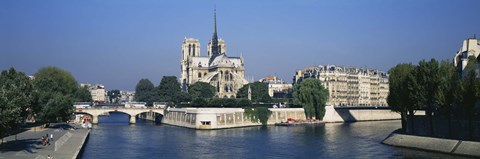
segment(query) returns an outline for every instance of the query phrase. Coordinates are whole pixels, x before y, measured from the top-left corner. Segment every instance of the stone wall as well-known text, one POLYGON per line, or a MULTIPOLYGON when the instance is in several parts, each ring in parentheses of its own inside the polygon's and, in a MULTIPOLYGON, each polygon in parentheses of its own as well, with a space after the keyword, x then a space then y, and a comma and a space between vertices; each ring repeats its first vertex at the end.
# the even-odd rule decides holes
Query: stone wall
MULTIPOLYGON (((216 129, 229 128, 261 125, 261 123, 253 123, 249 117, 244 114, 244 109, 238 108, 180 108, 178 109, 169 109, 163 118, 162 123, 179 126, 197 129, 216 129), (205 123, 208 122, 209 124, 205 123)), ((287 121, 288 118, 299 120, 300 119, 305 120, 305 116, 303 108, 271 108, 272 114, 269 118, 267 124, 273 124, 287 121)))
MULTIPOLYGON (((259 123, 252 123, 250 118, 244 114, 244 109, 238 108, 175 108, 173 109, 169 109, 163 118, 162 123, 179 126, 197 129, 217 129, 239 127, 262 125, 259 123)), ((388 109, 335 109, 331 106, 327 106, 325 115, 322 121, 329 122, 352 122, 359 121, 382 120, 391 120, 400 119, 400 115, 388 109)), ((303 108, 269 108, 272 112, 266 124, 272 125, 276 123, 285 122, 290 118, 297 120, 305 120, 306 118, 303 108)))
POLYGON ((423 136, 427 136, 443 138, 447 138, 461 140, 469 140, 480 141, 480 121, 476 120, 471 120, 471 129, 470 129, 468 120, 448 119, 448 117, 436 116, 432 116, 433 128, 433 134, 431 131, 431 127, 429 117, 424 115, 416 115, 412 118, 408 117, 408 121, 407 132, 410 134, 423 136))
POLYGON ((393 112, 389 109, 380 109, 376 108, 366 109, 365 108, 361 109, 351 108, 352 109, 346 108, 338 108, 336 109, 332 106, 327 106, 325 115, 323 119, 323 121, 328 122, 346 122, 365 121, 386 120, 393 120, 400 119, 400 114, 395 112, 393 112))
POLYGON ((195 124, 196 122, 196 114, 192 113, 188 113, 185 109, 185 111, 176 110, 178 111, 172 111, 167 114, 165 114, 162 120, 163 123, 179 126, 191 128, 196 128, 195 124))
POLYGON ((479 142, 464 141, 458 140, 444 139, 440 138, 424 137, 411 135, 397 134, 392 134, 385 139, 382 143, 389 145, 400 147, 414 148, 417 149, 433 151, 447 153, 451 154, 464 155, 476 157, 480 157, 480 151, 478 151, 480 146, 479 142))

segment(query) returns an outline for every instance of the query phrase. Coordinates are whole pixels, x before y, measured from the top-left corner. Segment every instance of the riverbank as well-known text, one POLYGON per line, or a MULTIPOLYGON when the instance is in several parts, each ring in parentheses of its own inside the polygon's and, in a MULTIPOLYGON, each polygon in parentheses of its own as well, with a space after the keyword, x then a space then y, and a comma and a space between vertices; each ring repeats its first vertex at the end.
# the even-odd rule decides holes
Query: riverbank
POLYGON ((1 151, 0 159, 7 158, 29 159, 34 158, 39 158, 37 159, 45 158, 49 155, 55 158, 70 158, 74 159, 77 158, 89 134, 89 130, 81 128, 79 125, 70 124, 70 125, 61 123, 63 124, 54 124, 49 128, 42 128, 38 127, 13 135, 5 137, 3 142, 0 146, 0 153, 1 151), (50 142, 50 145, 43 145, 41 141, 41 137, 47 134, 53 134, 53 141, 50 142))
POLYGON ((480 157, 480 142, 464 141, 439 138, 428 137, 409 135, 400 134, 396 133, 393 133, 381 142, 384 144, 399 147, 403 147, 408 148, 424 150, 438 152, 449 154, 469 156, 476 157, 480 157))

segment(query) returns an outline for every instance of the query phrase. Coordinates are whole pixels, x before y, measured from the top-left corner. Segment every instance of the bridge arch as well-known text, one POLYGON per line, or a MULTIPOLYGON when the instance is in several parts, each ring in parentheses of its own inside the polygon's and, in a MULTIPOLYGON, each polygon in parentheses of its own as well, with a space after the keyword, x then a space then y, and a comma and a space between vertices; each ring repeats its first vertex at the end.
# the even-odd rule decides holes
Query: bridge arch
POLYGON ((98 124, 98 116, 104 114, 111 112, 119 112, 124 113, 130 115, 130 123, 132 124, 136 123, 136 116, 139 114, 146 112, 152 112, 157 113, 163 116, 164 114, 164 109, 162 108, 77 108, 74 113, 83 113, 91 115, 93 119, 92 118, 92 123, 94 124, 98 124))

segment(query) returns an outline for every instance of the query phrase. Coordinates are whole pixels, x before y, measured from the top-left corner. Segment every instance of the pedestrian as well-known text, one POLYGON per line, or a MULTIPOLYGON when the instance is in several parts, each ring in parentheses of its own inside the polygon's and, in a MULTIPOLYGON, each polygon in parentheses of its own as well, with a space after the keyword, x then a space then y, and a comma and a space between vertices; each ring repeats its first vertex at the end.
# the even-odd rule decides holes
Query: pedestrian
POLYGON ((53 157, 49 155, 48 154, 47 159, 53 159, 53 157))
POLYGON ((49 136, 50 135, 46 134, 45 139, 46 139, 46 143, 49 145, 50 145, 49 140, 49 136))
POLYGON ((46 141, 45 136, 41 136, 43 137, 41 138, 43 146, 47 145, 46 144, 46 141))
POLYGON ((50 134, 50 140, 53 141, 53 134, 54 133, 50 134))

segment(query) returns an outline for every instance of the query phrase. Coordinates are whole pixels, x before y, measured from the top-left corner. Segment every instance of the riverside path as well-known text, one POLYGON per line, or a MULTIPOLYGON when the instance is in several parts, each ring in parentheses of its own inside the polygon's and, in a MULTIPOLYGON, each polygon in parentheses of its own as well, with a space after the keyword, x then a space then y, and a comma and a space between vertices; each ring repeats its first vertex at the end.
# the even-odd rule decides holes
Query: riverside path
POLYGON ((89 134, 89 130, 81 128, 79 125, 70 124, 66 124, 51 124, 50 128, 35 127, 20 133, 3 138, 3 142, 0 146, 0 159, 14 158, 19 159, 44 159, 49 155, 55 158, 77 158, 84 143, 89 134), (43 146, 41 139, 41 137, 47 134, 53 134, 53 141, 50 141, 50 145, 43 146))

